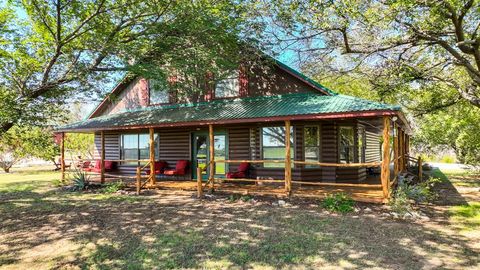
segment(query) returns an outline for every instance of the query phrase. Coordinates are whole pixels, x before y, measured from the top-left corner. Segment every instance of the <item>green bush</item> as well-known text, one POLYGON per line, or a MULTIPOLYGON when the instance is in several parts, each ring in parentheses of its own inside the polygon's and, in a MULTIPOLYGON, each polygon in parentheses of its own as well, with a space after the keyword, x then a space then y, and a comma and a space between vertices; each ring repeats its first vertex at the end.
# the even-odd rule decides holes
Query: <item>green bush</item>
POLYGON ((393 195, 389 203, 390 206, 392 211, 402 216, 412 211, 411 200, 409 197, 408 185, 406 184, 402 184, 397 187, 397 188, 393 194, 393 195))
POLYGON ((432 189, 435 184, 441 182, 441 180, 437 178, 431 178, 423 182, 416 184, 405 182, 400 182, 391 199, 389 204, 393 212, 395 212, 402 216, 412 211, 412 202, 417 204, 422 203, 429 202, 436 199, 437 195, 432 189))
POLYGON ((336 193, 334 194, 328 195, 323 201, 322 203, 322 207, 329 211, 336 212, 344 213, 351 212, 354 210, 354 206, 355 204, 354 200, 347 195, 343 193, 336 193))
POLYGON ((103 193, 107 193, 112 194, 110 193, 115 193, 120 190, 124 187, 124 184, 121 180, 117 182, 113 182, 105 184, 102 190, 103 193))
POLYGON ((443 156, 440 160, 440 162, 445 163, 455 163, 455 157, 448 155, 443 156))
POLYGON ((89 176, 84 172, 80 171, 76 171, 72 177, 72 185, 71 190, 74 191, 81 191, 86 189, 89 185, 89 176))

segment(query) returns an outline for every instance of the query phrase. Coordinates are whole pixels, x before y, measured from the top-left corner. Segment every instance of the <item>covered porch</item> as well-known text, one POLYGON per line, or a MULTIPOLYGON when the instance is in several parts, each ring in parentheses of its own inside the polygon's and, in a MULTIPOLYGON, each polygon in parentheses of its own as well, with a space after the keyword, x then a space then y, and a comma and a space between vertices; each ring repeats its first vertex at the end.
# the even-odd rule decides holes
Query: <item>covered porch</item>
MULTIPOLYGON (((148 108, 97 117, 59 128, 62 138, 69 132, 95 132, 97 150, 93 172, 102 184, 106 178, 126 179, 134 182, 138 193, 144 188, 187 187, 195 186, 199 198, 205 191, 222 189, 232 192, 243 192, 289 196, 312 196, 321 197, 334 192, 346 192, 357 200, 380 202, 387 201, 399 173, 406 170, 410 130, 406 120, 398 107, 353 98, 340 95, 328 96, 308 94, 291 94, 287 95, 211 101, 197 104, 173 105, 148 108), (245 166, 248 170, 237 172, 245 166), (118 165, 115 169, 112 164, 118 165)), ((65 161, 62 141, 62 179, 65 178, 65 161)))
MULTIPOLYGON (((208 154, 203 162, 188 157, 193 153, 187 153, 190 169, 181 179, 168 177, 156 173, 155 164, 164 157, 157 147, 148 147, 148 159, 108 159, 105 154, 110 151, 106 145, 110 131, 99 131, 99 158, 91 161, 100 163, 100 170, 96 172, 89 172, 93 181, 103 183, 120 179, 129 185, 134 186, 139 195, 144 188, 179 189, 195 191, 200 198, 207 191, 214 191, 245 194, 323 198, 329 194, 342 192, 347 194, 357 201, 379 203, 388 201, 393 186, 399 173, 406 169, 408 150, 408 136, 402 128, 389 116, 370 118, 370 124, 381 123, 382 139, 382 160, 371 162, 323 162, 300 159, 291 157, 298 150, 292 149, 292 133, 285 132, 283 158, 279 160, 263 159, 245 159, 227 159, 225 154, 221 155, 216 154, 215 139, 216 130, 225 130, 225 125, 218 125, 208 124, 202 127, 190 127, 192 131, 204 130, 208 140, 208 154), (325 172, 332 168, 339 170, 378 169, 380 175, 367 175, 363 181, 348 181, 340 182, 324 181, 325 172), (235 170, 242 163, 247 163, 256 168, 256 173, 242 178, 228 178, 224 176, 226 172, 235 170), (132 171, 118 170, 106 171, 105 165, 106 161, 121 164, 139 164, 128 166, 132 171), (262 169, 265 163, 276 165, 274 169, 262 169), (262 176, 265 170, 272 175, 262 176)), ((61 146, 62 179, 66 178, 64 144, 63 139, 66 133, 61 133, 62 141, 61 146)), ((160 128, 148 128, 149 146, 154 146, 156 142, 156 135, 160 128)), ((292 126, 292 120, 286 120, 282 122, 285 130, 290 130, 292 126)), ((188 129, 184 126, 182 130, 188 129)), ((275 125, 279 125, 278 120, 275 125)))

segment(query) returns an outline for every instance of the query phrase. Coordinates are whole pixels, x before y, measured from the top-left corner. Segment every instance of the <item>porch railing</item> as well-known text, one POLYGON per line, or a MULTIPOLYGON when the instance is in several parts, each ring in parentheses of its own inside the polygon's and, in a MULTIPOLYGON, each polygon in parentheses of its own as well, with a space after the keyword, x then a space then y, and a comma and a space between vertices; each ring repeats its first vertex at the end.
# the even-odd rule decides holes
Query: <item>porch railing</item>
MULTIPOLYGON (((312 182, 281 179, 267 179, 235 178, 222 178, 210 177, 205 185, 202 185, 202 173, 208 168, 212 161, 203 168, 197 167, 197 196, 200 197, 203 195, 203 189, 210 183, 215 183, 215 181, 223 182, 227 181, 236 182, 251 182, 257 185, 260 183, 280 183, 285 184, 285 191, 288 195, 292 195, 292 184, 296 184, 320 186, 345 187, 371 187, 376 185, 366 184, 333 183, 312 182)), ((342 163, 331 163, 307 161, 296 161, 291 161, 291 164, 304 165, 310 165, 322 167, 358 168, 378 167, 382 165, 382 162, 350 163, 346 164, 342 163)), ((285 164, 288 160, 214 160, 212 164, 221 163, 231 164, 234 163, 241 163, 245 162, 254 164, 275 163, 281 163, 285 164)), ((214 173, 210 174, 214 176, 214 173)), ((381 188, 381 185, 377 186, 381 188)))

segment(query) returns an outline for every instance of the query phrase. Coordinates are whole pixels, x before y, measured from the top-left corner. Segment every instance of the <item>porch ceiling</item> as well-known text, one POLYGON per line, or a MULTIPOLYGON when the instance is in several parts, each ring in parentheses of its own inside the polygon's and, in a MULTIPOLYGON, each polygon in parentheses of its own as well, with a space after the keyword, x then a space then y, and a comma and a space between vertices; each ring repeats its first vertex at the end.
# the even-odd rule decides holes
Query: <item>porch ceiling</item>
POLYGON ((331 96, 316 94, 298 93, 274 96, 268 96, 218 100, 193 104, 182 104, 158 106, 153 106, 90 119, 55 128, 58 132, 62 132, 125 129, 131 129, 145 127, 180 126, 225 123, 256 122, 264 122, 285 120, 324 119, 366 117, 401 114, 400 107, 366 100, 343 95, 335 95, 331 96))

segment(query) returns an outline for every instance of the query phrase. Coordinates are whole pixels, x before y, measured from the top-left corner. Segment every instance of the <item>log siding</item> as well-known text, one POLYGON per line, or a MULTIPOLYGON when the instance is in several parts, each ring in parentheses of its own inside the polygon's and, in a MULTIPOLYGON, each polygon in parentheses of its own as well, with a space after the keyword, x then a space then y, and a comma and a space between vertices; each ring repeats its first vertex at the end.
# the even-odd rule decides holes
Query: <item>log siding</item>
MULTIPOLYGON (((304 126, 318 126, 320 134, 320 162, 333 163, 338 163, 338 128, 344 122, 328 121, 306 122, 292 122, 294 133, 293 145, 294 153, 292 160, 303 161, 305 156, 304 149, 304 126)), ((261 124, 254 126, 249 125, 223 126, 214 126, 214 132, 222 131, 226 136, 228 155, 229 159, 236 160, 261 159, 261 124)), ((197 132, 207 132, 205 127, 199 128, 192 127, 184 128, 155 129, 155 133, 159 135, 159 159, 167 162, 170 168, 174 168, 176 161, 182 159, 192 161, 192 133, 197 132)), ((292 167, 292 180, 323 182, 360 182, 366 179, 366 168, 311 167, 297 164, 292 167)), ((380 137, 376 131, 365 127, 366 142, 365 153, 365 162, 371 162, 380 161, 380 137)), ((120 143, 122 131, 105 133, 105 148, 106 160, 113 159, 120 159, 120 143)), ((250 172, 250 178, 273 179, 284 179, 284 168, 264 168, 262 164, 252 164, 250 172)), ((118 164, 119 173, 131 175, 135 174, 136 165, 118 164)), ((94 159, 100 159, 100 133, 95 133, 95 144, 94 159)), ((232 164, 227 165, 227 170, 233 171, 237 169, 238 164, 232 164)), ((140 130, 132 133, 146 133, 146 130, 140 130)), ((190 173, 195 164, 190 164, 190 173)), ((274 126, 281 126, 281 122, 274 126)))

